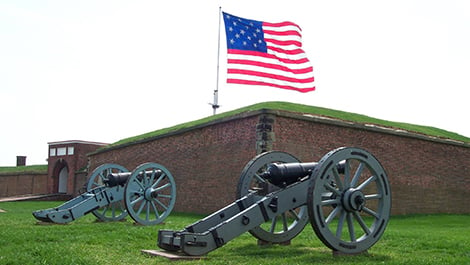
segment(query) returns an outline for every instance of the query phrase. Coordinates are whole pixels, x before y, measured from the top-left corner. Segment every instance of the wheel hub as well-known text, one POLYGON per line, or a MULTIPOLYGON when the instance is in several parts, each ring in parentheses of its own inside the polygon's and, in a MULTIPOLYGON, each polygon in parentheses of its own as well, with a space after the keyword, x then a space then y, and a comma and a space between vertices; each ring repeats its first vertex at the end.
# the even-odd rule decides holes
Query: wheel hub
POLYGON ((158 191, 155 190, 151 188, 148 188, 145 190, 144 197, 146 200, 150 201, 158 197, 158 191))
POLYGON ((362 191, 357 189, 350 188, 345 192, 344 193, 342 199, 342 205, 344 209, 350 212, 357 211, 361 211, 364 206, 366 202, 365 197, 362 191))

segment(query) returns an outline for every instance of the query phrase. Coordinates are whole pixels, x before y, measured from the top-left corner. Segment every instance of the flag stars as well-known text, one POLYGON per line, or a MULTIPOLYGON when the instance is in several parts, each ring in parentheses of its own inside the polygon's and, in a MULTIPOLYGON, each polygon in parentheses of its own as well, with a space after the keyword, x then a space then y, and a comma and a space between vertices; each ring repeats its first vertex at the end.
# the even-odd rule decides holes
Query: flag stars
POLYGON ((236 49, 249 50, 263 52, 267 52, 266 42, 264 41, 264 37, 262 29, 262 22, 258 21, 241 18, 234 16, 230 15, 225 15, 224 19, 226 27, 227 45, 229 49, 236 49))

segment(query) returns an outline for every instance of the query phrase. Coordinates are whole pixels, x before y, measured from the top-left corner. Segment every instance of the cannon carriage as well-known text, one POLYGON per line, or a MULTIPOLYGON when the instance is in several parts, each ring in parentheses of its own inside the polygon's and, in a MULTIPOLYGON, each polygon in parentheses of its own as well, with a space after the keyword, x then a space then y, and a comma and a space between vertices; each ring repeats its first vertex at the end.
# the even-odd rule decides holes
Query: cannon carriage
POLYGON ((33 212, 33 216, 38 220, 44 222, 57 223, 61 224, 68 223, 80 217, 90 213, 94 215, 101 221, 120 221, 129 215, 136 223, 144 225, 154 225, 163 222, 171 212, 174 206, 176 199, 176 185, 173 177, 169 171, 161 165, 154 163, 144 163, 131 172, 122 166, 115 164, 105 164, 98 167, 91 174, 86 184, 87 191, 57 207, 33 212))
POLYGON ((377 242, 383 234, 389 219, 391 207, 391 192, 387 176, 383 167, 375 157, 365 150, 358 148, 346 147, 336 149, 328 153, 318 162, 303 163, 293 156, 285 152, 273 151, 258 155, 247 164, 241 173, 237 189, 237 200, 229 205, 198 221, 180 230, 159 230, 157 245, 165 251, 178 255, 200 256, 221 247, 231 240, 248 231, 261 242, 270 243, 279 243, 288 242, 300 233, 309 221, 315 233, 324 244, 334 251, 350 254, 364 253, 377 242))

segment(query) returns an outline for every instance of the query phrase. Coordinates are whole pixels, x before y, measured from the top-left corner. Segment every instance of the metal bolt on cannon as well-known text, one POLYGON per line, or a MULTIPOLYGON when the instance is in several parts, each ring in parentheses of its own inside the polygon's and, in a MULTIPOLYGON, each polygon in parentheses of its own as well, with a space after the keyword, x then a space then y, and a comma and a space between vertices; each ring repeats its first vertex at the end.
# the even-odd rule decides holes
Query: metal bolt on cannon
POLYGON ((354 254, 365 252, 378 241, 384 232, 389 219, 391 207, 391 190, 385 170, 374 156, 365 150, 351 147, 342 147, 329 152, 319 162, 302 163, 295 157, 284 152, 272 151, 257 156, 246 165, 241 174, 237 188, 237 200, 231 204, 208 216, 178 231, 160 230, 158 234, 158 246, 165 251, 178 254, 193 256, 203 255, 225 245, 231 240, 248 231, 255 237, 265 242, 278 243, 289 241, 300 233, 309 220, 315 233, 324 244, 335 252, 354 254))
POLYGON ((76 197, 55 208, 40 210, 33 212, 33 216, 37 219, 44 222, 62 223, 67 223, 72 221, 91 212, 94 215, 101 221, 118 221, 124 219, 128 214, 136 222, 143 225, 153 225, 163 222, 171 212, 174 206, 176 198, 176 186, 172 174, 164 167, 155 163, 146 163, 137 167, 134 171, 130 172, 125 168, 119 165, 113 164, 105 164, 100 166, 93 171, 87 183, 87 192, 76 197))

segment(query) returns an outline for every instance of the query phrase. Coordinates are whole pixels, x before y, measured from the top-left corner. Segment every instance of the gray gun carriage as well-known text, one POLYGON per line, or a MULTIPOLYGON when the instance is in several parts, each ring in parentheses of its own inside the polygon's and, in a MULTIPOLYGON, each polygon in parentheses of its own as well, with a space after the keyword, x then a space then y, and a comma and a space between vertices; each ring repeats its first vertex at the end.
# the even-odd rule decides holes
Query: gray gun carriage
POLYGON ((115 164, 104 164, 95 169, 90 176, 86 185, 86 191, 78 196, 57 207, 33 212, 33 216, 40 221, 61 224, 68 223, 75 220, 80 217, 90 213, 94 215, 101 221, 119 221, 124 219, 128 214, 137 223, 144 225, 154 225, 163 222, 171 212, 174 206, 176 198, 176 187, 174 179, 170 172, 166 168, 159 164, 153 163, 146 163, 137 167, 134 171, 130 172, 122 166, 115 164))
POLYGON ((315 233, 324 244, 335 252, 350 254, 364 253, 380 239, 388 223, 391 207, 391 190, 385 170, 376 158, 366 150, 352 147, 342 147, 329 152, 319 162, 301 163, 296 157, 284 152, 272 151, 256 156, 246 165, 241 174, 237 188, 237 200, 229 205, 198 221, 180 230, 159 230, 157 245, 162 249, 177 255, 199 256, 221 247, 231 240, 248 231, 257 239, 265 243, 279 243, 288 242, 300 233, 309 221, 315 233))

